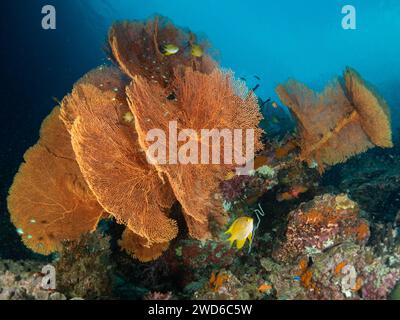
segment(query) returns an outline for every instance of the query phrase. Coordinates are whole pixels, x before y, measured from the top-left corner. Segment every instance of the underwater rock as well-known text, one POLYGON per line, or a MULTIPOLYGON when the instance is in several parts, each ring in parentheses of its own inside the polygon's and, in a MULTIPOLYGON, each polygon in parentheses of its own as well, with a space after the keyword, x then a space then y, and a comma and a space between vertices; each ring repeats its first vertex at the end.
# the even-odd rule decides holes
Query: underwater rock
POLYGON ((144 297, 144 300, 171 300, 172 298, 173 297, 171 292, 162 293, 160 292, 154 291, 156 292, 151 292, 147 293, 144 297))
POLYGON ((57 291, 44 289, 41 287, 43 275, 39 272, 42 270, 43 265, 34 261, 22 261, 0 260, 0 300, 66 300, 65 295, 57 291))
POLYGON ((250 175, 235 175, 225 178, 220 184, 220 190, 225 207, 231 207, 240 202, 250 205, 254 204, 257 200, 260 197, 269 190, 271 190, 278 183, 277 178, 278 171, 266 164, 257 167, 256 164, 258 158, 256 156, 255 163, 255 171, 250 175))
POLYGON ((111 295, 112 285, 111 270, 113 265, 110 259, 111 250, 110 252, 109 237, 104 236, 98 231, 93 233, 82 235, 78 241, 67 241, 63 243, 63 248, 60 253, 60 256, 56 264, 57 278, 57 288, 69 298, 102 299, 109 297, 111 295))
POLYGON ((273 253, 273 257, 278 261, 291 261, 301 255, 307 254, 312 255, 323 251, 347 240, 351 240, 357 243, 364 243, 368 240, 369 234, 369 227, 368 222, 359 217, 360 210, 357 203, 348 198, 346 194, 335 195, 329 194, 315 197, 311 202, 303 203, 298 208, 290 213, 288 219, 289 220, 286 235, 286 239, 273 253))
POLYGON ((367 300, 386 299, 400 278, 399 260, 389 265, 388 260, 389 256, 379 256, 375 255, 372 248, 346 241, 338 245, 311 257, 306 255, 300 257, 295 261, 289 264, 278 264, 271 259, 265 258, 260 261, 261 265, 269 272, 269 278, 276 293, 277 299, 304 299, 327 300, 362 299, 367 300))
POLYGON ((236 249, 230 248, 228 242, 224 241, 214 241, 212 240, 201 242, 190 240, 186 240, 179 243, 180 244, 175 250, 178 257, 186 269, 202 273, 207 270, 227 268, 233 263, 236 255, 236 249))
POLYGON ((397 153, 382 152, 369 152, 365 155, 361 155, 351 160, 338 169, 338 174, 341 179, 338 188, 343 191, 347 192, 360 206, 364 210, 373 215, 375 220, 383 222, 393 221, 400 207, 400 158, 397 153))
POLYGON ((222 269, 217 272, 213 272, 210 278, 201 289, 195 292, 192 298, 196 300, 252 300, 261 299, 266 293, 258 289, 264 282, 261 276, 256 273, 253 273, 249 275, 243 275, 240 279, 228 270, 222 269))

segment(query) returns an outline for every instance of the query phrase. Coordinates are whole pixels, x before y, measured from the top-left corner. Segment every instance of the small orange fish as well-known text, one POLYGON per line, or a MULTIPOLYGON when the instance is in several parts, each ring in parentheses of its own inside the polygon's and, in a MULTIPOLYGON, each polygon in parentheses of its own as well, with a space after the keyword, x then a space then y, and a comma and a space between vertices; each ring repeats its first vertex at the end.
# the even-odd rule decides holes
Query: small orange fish
POLYGON ((271 104, 273 108, 278 108, 278 105, 274 100, 271 104))
POLYGON ((263 284, 258 287, 258 291, 262 293, 264 293, 272 289, 273 288, 272 285, 265 283, 263 284))

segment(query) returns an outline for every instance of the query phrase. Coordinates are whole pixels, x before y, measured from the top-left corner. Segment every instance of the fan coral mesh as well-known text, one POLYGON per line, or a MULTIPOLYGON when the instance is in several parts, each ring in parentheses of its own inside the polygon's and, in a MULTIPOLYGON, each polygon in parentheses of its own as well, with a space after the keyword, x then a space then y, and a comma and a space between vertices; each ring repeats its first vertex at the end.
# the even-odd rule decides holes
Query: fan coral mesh
POLYGON ((132 78, 138 75, 142 76, 165 87, 169 86, 171 80, 176 66, 189 66, 201 72, 211 72, 215 66, 214 62, 209 56, 204 55, 200 58, 196 58, 190 55, 190 45, 194 43, 196 37, 192 34, 179 29, 163 17, 157 17, 146 22, 119 22, 114 24, 111 28, 109 34, 109 43, 114 58, 118 63, 123 71, 132 78), (160 47, 167 44, 173 44, 181 48, 177 54, 166 57, 160 52, 160 47))
POLYGON ((300 144, 301 151, 300 158, 309 162, 316 161, 322 171, 325 165, 333 165, 340 162, 344 162, 352 156, 365 151, 375 145, 383 147, 392 147, 391 138, 390 120, 385 102, 369 88, 355 71, 349 68, 344 73, 345 87, 338 80, 332 81, 319 95, 302 84, 290 79, 286 84, 278 86, 276 91, 284 104, 288 106, 298 121, 300 144))
MULTIPOLYGON (((201 129, 205 128, 214 129, 255 129, 255 150, 259 149, 261 132, 257 127, 261 117, 256 99, 253 93, 249 92, 241 96, 236 94, 238 88, 230 75, 215 69, 211 74, 205 74, 186 68, 181 76, 175 78, 172 84, 176 98, 170 101, 167 97, 169 92, 158 85, 150 82, 141 77, 137 77, 127 89, 130 108, 135 117, 135 124, 139 137, 139 142, 146 151, 149 147, 149 142, 145 139, 148 131, 155 128, 163 130, 168 136, 168 126, 171 121, 177 121, 178 130, 190 128, 194 130, 198 139, 201 129)), ((197 163, 156 165, 157 169, 168 177, 177 198, 182 205, 191 236, 202 239, 210 236, 208 222, 209 218, 213 217, 217 222, 221 223, 225 221, 220 200, 216 199, 219 183, 232 168, 232 165, 220 164, 203 164, 197 163)), ((192 139, 200 151, 205 141, 192 139)), ((231 142, 224 140, 221 144, 221 155, 223 154, 222 149, 231 142)), ((166 144, 167 155, 170 147, 166 144)), ((179 147, 184 143, 178 142, 179 147)))
POLYGON ((344 74, 344 78, 348 94, 361 119, 362 127, 372 142, 374 144, 381 147, 393 147, 390 121, 390 114, 389 107, 381 96, 377 93, 375 91, 370 84, 366 83, 356 71, 350 68, 347 68, 344 74))
POLYGON ((12 221, 22 235, 23 242, 34 251, 43 254, 48 254, 59 249, 63 240, 74 240, 79 238, 82 233, 93 231, 102 215, 103 211, 88 187, 82 176, 78 166, 71 146, 70 137, 63 123, 59 118, 60 111, 57 106, 43 122, 38 143, 29 149, 24 156, 25 162, 21 164, 12 186, 9 191, 8 206, 12 221))
MULTIPOLYGON (((170 208, 175 200, 172 190, 167 182, 162 183, 156 170, 146 162, 145 154, 141 151, 133 123, 129 122, 129 118, 124 117, 129 111, 124 93, 125 82, 117 80, 121 78, 114 69, 104 68, 96 70, 75 85, 71 95, 67 96, 62 103, 66 114, 70 109, 77 116, 73 123, 71 130, 72 145, 75 152, 77 161, 85 178, 96 197, 105 210, 115 216, 118 222, 125 224, 140 237, 146 240, 148 245, 155 243, 162 243, 170 240, 177 235, 177 226, 175 221, 167 217, 164 210, 170 208), (107 79, 114 87, 97 86, 101 79, 107 79)), ((71 119, 70 115, 63 118, 71 119)))
POLYGON ((160 257, 163 252, 167 250, 169 246, 169 242, 157 243, 148 246, 146 239, 142 238, 127 228, 123 232, 121 240, 118 241, 119 246, 129 254, 136 258, 142 262, 148 262, 156 259, 160 257))

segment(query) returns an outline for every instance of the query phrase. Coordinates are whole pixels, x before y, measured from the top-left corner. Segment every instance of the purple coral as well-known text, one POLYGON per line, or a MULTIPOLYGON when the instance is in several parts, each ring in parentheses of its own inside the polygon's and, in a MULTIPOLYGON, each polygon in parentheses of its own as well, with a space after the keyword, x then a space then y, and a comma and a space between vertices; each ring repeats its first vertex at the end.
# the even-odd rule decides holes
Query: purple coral
POLYGON ((386 299, 400 278, 400 270, 392 269, 385 270, 383 266, 379 266, 380 268, 371 272, 366 273, 365 277, 365 283, 362 289, 362 295, 364 299, 369 300, 382 300, 386 299))
POLYGON ((236 176, 231 179, 227 180, 221 182, 220 187, 221 192, 224 199, 225 200, 229 202, 232 202, 239 199, 244 193, 247 187, 251 180, 251 177, 246 175, 242 175, 240 176, 236 176))

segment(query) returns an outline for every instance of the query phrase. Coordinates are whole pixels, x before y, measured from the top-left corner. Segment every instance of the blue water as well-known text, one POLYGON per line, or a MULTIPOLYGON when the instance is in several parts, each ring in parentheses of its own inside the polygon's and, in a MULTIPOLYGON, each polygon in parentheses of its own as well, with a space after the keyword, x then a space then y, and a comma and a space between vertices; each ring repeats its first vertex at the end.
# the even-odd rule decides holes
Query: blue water
MULTIPOLYGON (((363 77, 374 84, 391 106, 394 127, 398 129, 400 122, 400 0, 331 0, 327 1, 313 0, 247 1, 239 0, 203 1, 164 0, 41 0, 5 2, 1 11, 0 28, 1 35, 0 66, 2 81, 0 88, 1 112, 0 141, 1 145, 0 162, 1 212, 6 212, 4 199, 13 177, 27 148, 36 142, 41 121, 56 104, 51 97, 61 98, 70 91, 74 82, 90 69, 108 61, 103 49, 106 40, 107 30, 113 21, 125 19, 144 19, 155 14, 167 16, 180 26, 188 28, 207 37, 217 52, 216 57, 223 67, 234 70, 237 77, 247 77, 249 86, 261 84, 256 93, 263 99, 270 97, 277 100, 274 90, 276 85, 292 77, 308 84, 313 88, 320 89, 333 77, 340 74, 347 64, 359 71, 363 77), (46 30, 41 29, 41 7, 46 4, 53 4, 57 11, 57 30, 46 30), (341 10, 346 3, 356 7, 357 30, 343 30, 341 26, 342 15, 341 10), (260 76, 261 81, 255 80, 254 75, 260 76)), ((11 241, 5 233, 0 233, 0 247, 11 241)))
POLYGON ((257 74, 262 80, 257 93, 262 97, 273 96, 275 86, 289 77, 293 77, 321 90, 328 80, 341 73, 346 65, 356 68, 365 78, 374 83, 394 109, 393 113, 397 116, 400 100, 400 60, 400 2, 396 0, 355 0, 349 1, 331 0, 327 1, 313 0, 297 1, 293 0, 267 1, 263 0, 253 1, 231 0, 219 1, 205 0, 201 1, 129 0, 105 1, 91 0, 93 7, 105 20, 107 24, 116 19, 143 19, 155 13, 170 17, 176 24, 188 27, 193 31, 205 34, 219 53, 218 57, 222 66, 233 69, 238 76, 244 76, 253 80, 248 84, 253 87, 254 79, 250 77, 257 74), (343 30, 341 23, 343 16, 340 9, 348 3, 356 7, 357 30, 343 30))

